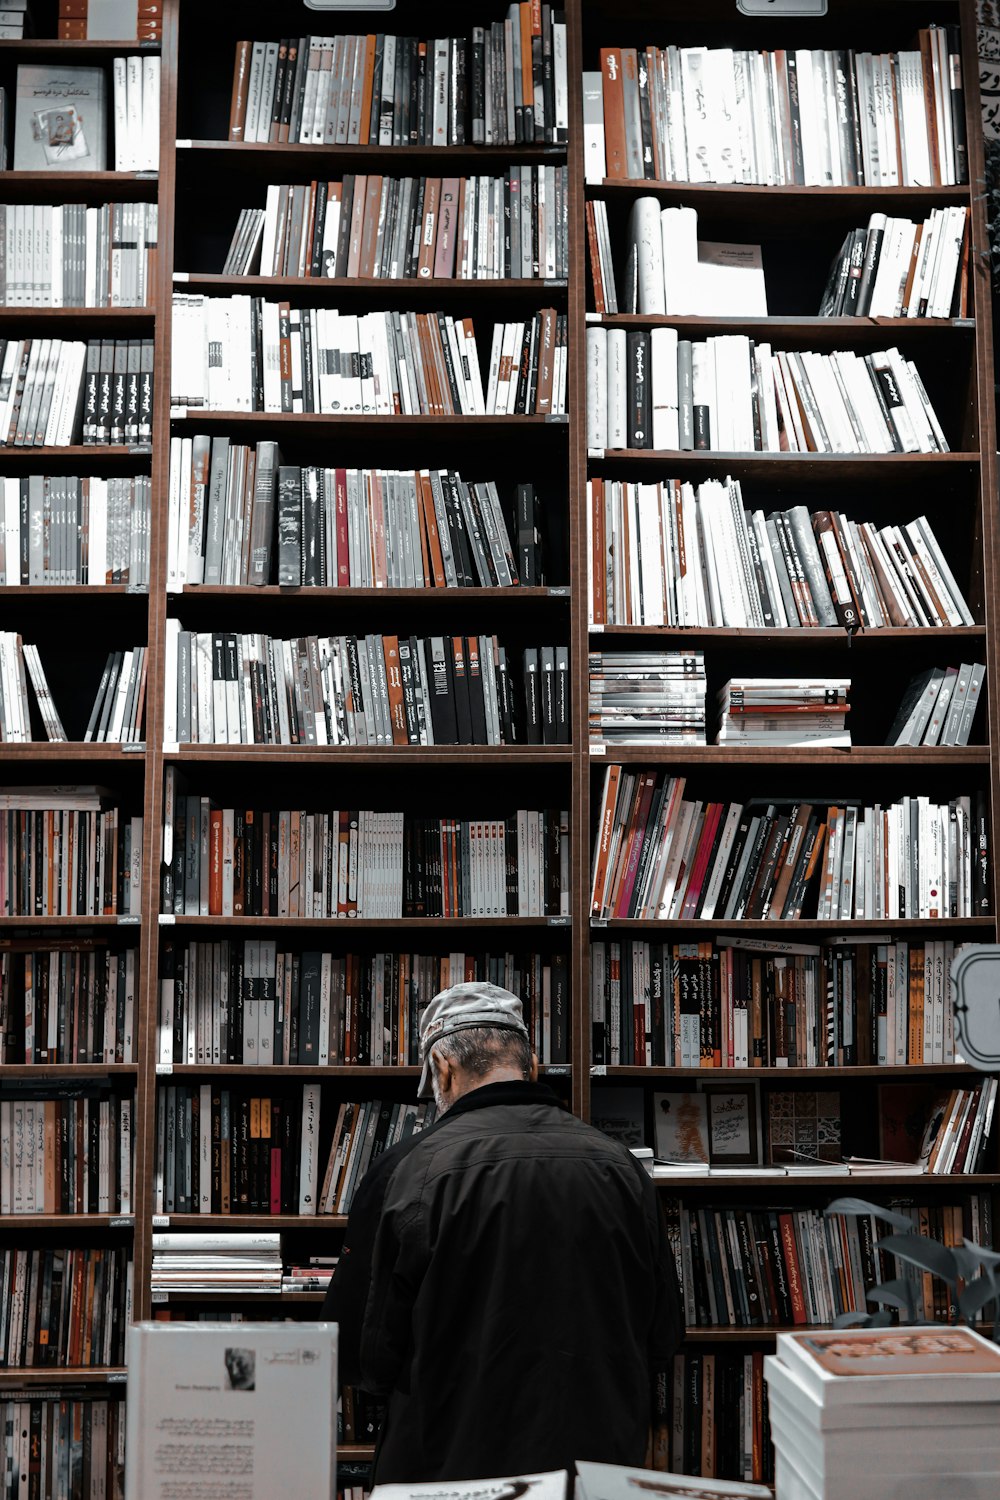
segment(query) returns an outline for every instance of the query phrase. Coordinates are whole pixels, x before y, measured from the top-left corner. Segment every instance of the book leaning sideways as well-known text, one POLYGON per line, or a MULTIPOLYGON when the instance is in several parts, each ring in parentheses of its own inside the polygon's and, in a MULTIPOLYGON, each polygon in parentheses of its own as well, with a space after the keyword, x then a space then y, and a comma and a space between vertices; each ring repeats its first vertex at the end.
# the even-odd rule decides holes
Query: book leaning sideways
POLYGON ((337 1324, 331 1323, 273 1323, 145 1322, 128 1328, 128 1390, 125 1493, 136 1500, 212 1500, 236 1494, 243 1500, 335 1500, 336 1481, 337 1324))
POLYGON ((747 1500, 771 1500, 771 1491, 768 1487, 755 1484, 629 1468, 601 1463, 577 1460, 576 1467, 577 1474, 574 1500, 656 1500, 659 1496, 667 1500, 728 1500, 732 1497, 743 1497, 747 1500))
POLYGON ((23 65, 18 66, 17 79, 13 166, 15 170, 38 171, 104 171, 106 158, 107 120, 105 77, 104 69, 79 66, 23 65))
POLYGON ((479 1480, 379 1484, 372 1489, 369 1500, 566 1500, 569 1475, 566 1470, 479 1480))

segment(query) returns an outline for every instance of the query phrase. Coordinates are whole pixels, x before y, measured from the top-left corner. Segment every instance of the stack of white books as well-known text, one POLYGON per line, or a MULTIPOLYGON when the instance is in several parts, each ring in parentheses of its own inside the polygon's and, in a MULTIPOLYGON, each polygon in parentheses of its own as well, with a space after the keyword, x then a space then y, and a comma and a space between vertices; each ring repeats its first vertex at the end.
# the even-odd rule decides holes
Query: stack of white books
POLYGON ((153 1234, 151 1285, 154 1293, 234 1293, 245 1294, 279 1292, 282 1288, 281 1235, 276 1233, 236 1233, 171 1232, 153 1234))
POLYGON ((772 1436, 775 1447, 776 1500, 857 1500, 938 1500, 942 1495, 962 1496, 964 1500, 995 1500, 1000 1491, 1000 1348, 968 1328, 925 1326, 778 1334, 776 1355, 765 1358, 772 1436))

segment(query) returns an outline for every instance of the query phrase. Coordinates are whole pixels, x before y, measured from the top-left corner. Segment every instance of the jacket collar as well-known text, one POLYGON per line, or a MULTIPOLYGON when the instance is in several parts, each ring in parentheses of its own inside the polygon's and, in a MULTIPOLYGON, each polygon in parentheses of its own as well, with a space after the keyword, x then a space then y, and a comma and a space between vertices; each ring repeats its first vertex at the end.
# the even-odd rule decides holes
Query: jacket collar
POLYGON ((479 1087, 462 1096, 437 1123, 445 1125, 453 1118, 472 1110, 500 1105, 522 1105, 526 1104, 560 1106, 561 1102, 558 1095, 546 1084, 523 1081, 501 1081, 479 1087))

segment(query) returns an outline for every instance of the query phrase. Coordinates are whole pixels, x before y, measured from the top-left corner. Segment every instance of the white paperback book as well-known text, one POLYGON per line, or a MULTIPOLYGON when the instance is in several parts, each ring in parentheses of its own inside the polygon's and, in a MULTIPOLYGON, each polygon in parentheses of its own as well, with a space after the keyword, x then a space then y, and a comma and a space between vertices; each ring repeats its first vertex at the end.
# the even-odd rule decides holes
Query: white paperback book
POLYGON ((190 1496, 217 1494, 221 1476, 239 1475, 239 1491, 244 1500, 334 1500, 336 1489, 337 1324, 325 1322, 285 1324, 241 1323, 137 1323, 128 1329, 129 1396, 127 1418, 126 1494, 149 1500, 165 1500, 177 1494, 179 1481, 190 1496))
POLYGON ((566 1470, 501 1478, 454 1482, 422 1482, 378 1485, 371 1492, 370 1500, 565 1500, 569 1476, 566 1470))
POLYGON ((669 1500, 685 1497, 689 1500, 725 1500, 729 1497, 744 1497, 748 1500, 770 1500, 771 1490, 762 1485, 636 1469, 578 1460, 576 1464, 577 1475, 574 1500, 642 1500, 646 1497, 664 1496, 669 1500))

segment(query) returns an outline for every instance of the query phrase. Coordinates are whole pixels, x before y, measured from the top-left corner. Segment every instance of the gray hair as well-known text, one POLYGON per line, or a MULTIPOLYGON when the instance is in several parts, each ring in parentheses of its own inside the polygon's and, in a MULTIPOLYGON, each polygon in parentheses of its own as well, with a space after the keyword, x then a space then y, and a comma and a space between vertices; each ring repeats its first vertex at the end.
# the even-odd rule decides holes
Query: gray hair
POLYGON ((530 1040, 516 1029, 500 1027, 473 1027, 450 1033, 433 1044, 432 1050, 477 1078, 485 1077, 497 1067, 506 1066, 517 1068, 526 1080, 530 1077, 532 1062, 532 1050, 530 1040))

